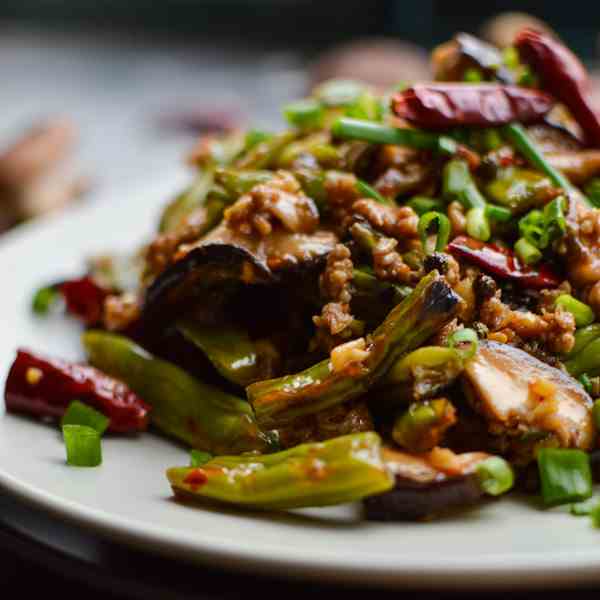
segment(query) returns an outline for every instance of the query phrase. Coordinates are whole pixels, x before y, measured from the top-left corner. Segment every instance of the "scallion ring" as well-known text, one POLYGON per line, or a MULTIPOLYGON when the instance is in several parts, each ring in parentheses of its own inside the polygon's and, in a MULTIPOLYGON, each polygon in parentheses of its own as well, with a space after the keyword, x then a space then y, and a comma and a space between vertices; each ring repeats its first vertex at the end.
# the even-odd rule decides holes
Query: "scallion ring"
POLYGON ((418 231, 424 251, 428 254, 435 252, 441 252, 445 249, 449 239, 451 226, 447 217, 440 212, 435 211, 431 211, 422 215, 419 220, 418 227, 418 231), (436 237, 434 247, 430 247, 429 243, 430 228, 435 224, 436 228, 436 237))

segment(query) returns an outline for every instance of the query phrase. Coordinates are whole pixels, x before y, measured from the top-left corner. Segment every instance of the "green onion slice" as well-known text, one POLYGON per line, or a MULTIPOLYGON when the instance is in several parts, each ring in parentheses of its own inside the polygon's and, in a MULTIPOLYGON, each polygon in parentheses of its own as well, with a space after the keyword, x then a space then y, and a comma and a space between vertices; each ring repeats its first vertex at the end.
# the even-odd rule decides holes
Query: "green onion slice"
POLYGON ((64 442, 66 447, 67 463, 72 466, 83 467, 94 467, 99 466, 102 462, 101 438, 99 432, 90 427, 79 425, 64 425, 62 429, 64 442))
POLYGON ((477 465, 476 470, 480 485, 484 492, 495 497, 508 491, 513 487, 514 481, 514 474, 512 469, 508 462, 500 457, 490 457, 477 465))
POLYGON ((569 294, 562 294, 555 300, 555 307, 561 307, 568 312, 569 312, 574 316, 577 327, 584 327, 590 325, 595 319, 594 312, 590 306, 578 300, 569 294))
POLYGON ((526 239, 524 238, 519 238, 514 247, 515 252, 522 262, 527 265, 531 265, 537 263, 542 258, 542 254, 540 250, 526 239))
POLYGON ((430 211, 422 215, 419 220, 418 227, 418 232, 424 249, 427 254, 431 254, 435 251, 440 252, 445 249, 449 239, 451 226, 447 217, 442 213, 434 211, 430 211), (433 249, 429 245, 429 236, 432 225, 436 226, 436 237, 433 249))
POLYGON ((301 129, 314 129, 318 128, 322 125, 324 114, 324 110, 321 104, 317 101, 313 99, 305 99, 291 103, 284 107, 283 112, 285 117, 290 124, 301 129))
POLYGON ((538 453, 537 459, 541 485, 542 497, 545 504, 549 507, 582 501, 592 497, 592 479, 589 455, 581 450, 556 448, 541 448, 538 453))
POLYGON ((103 414, 79 401, 75 399, 69 406, 61 421, 61 426, 70 425, 79 425, 89 427, 97 431, 100 436, 106 431, 110 423, 110 419, 103 414))
POLYGON ((38 289, 35 293, 32 299, 32 310, 35 314, 43 316, 47 314, 61 297, 61 295, 57 285, 50 285, 38 289))
POLYGON ((475 356, 477 352, 479 340, 476 332, 470 328, 464 328, 454 331, 448 338, 448 345, 450 348, 454 348, 461 353, 462 360, 467 360, 475 356), (465 350, 462 345, 466 343, 470 344, 465 350))

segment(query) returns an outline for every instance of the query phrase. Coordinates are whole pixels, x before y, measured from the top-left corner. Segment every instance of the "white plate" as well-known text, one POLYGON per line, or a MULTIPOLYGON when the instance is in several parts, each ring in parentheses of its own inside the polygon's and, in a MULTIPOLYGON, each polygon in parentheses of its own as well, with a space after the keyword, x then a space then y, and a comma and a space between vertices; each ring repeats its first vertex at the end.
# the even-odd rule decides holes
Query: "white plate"
MULTIPOLYGON (((56 429, 4 413, 0 407, 0 487, 52 514, 118 540, 186 560, 269 574, 399 586, 520 586, 555 583, 580 584, 584 581, 600 581, 600 532, 592 528, 588 518, 573 518, 565 510, 543 511, 533 507, 531 501, 514 499, 498 501, 455 517, 424 524, 382 524, 363 522, 356 506, 308 510, 276 515, 196 508, 174 502, 164 472, 168 466, 186 464, 188 456, 184 449, 149 434, 136 439, 110 437, 104 441, 104 464, 98 469, 73 469, 64 465, 64 449, 56 429)), ((33 318, 28 309, 33 288, 58 276, 80 272, 83 256, 106 249, 129 249, 149 234, 156 220, 158 208, 181 184, 181 173, 154 185, 116 194, 105 203, 20 229, 0 241, 1 288, 0 301, 0 364, 2 385, 17 346, 26 346, 68 358, 79 358, 78 326, 61 318, 45 320, 33 318)))

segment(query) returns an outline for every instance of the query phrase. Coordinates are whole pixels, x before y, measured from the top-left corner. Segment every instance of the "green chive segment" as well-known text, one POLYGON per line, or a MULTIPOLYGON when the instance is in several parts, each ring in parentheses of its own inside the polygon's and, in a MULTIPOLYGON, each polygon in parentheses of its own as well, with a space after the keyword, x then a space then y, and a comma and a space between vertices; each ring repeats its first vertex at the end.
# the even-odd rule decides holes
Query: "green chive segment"
POLYGON ((537 263, 542 258, 542 254, 539 249, 524 238, 519 238, 514 247, 515 252, 520 260, 527 265, 531 265, 537 263))
POLYGON ((62 429, 66 452, 68 465, 79 467, 95 467, 101 465, 102 459, 101 438, 99 433, 91 427, 79 425, 64 425, 62 429))
POLYGON ((300 129, 314 129, 319 128, 322 124, 324 114, 324 110, 321 104, 317 101, 313 99, 307 99, 294 102, 285 107, 283 112, 285 117, 290 124, 300 129))
POLYGON ((71 403, 62 419, 61 424, 64 428, 65 425, 77 425, 89 427, 95 430, 101 436, 109 426, 110 420, 105 415, 86 405, 76 400, 71 403))
POLYGON ((584 501, 576 503, 571 505, 570 510, 571 514, 575 516, 586 516, 591 515, 593 511, 596 507, 600 506, 600 499, 597 497, 592 497, 584 501))
POLYGON ((56 285, 50 285, 38 289, 35 293, 32 299, 32 311, 36 314, 42 316, 48 314, 52 307, 58 300, 60 297, 60 293, 56 285))
POLYGON ((504 493, 510 490, 514 483, 514 474, 512 469, 508 462, 500 457, 490 457, 477 465, 476 470, 480 485, 483 491, 489 495, 496 496, 504 493))
POLYGON ((424 250, 429 254, 436 252, 441 252, 445 249, 449 239, 451 226, 449 220, 443 213, 432 211, 424 214, 420 217, 418 225, 418 231, 424 250), (434 247, 430 247, 429 241, 430 229, 435 226, 436 235, 434 247))
POLYGON ((361 180, 357 180, 356 184, 356 188, 359 194, 363 195, 365 197, 370 198, 375 200, 379 203, 387 205, 391 205, 394 203, 389 199, 382 195, 375 189, 365 182, 361 180))
POLYGON ((538 451, 537 461, 541 483, 541 490, 544 503, 549 507, 587 500, 592 494, 592 479, 590 463, 588 454, 580 450, 573 449, 543 448, 538 451))

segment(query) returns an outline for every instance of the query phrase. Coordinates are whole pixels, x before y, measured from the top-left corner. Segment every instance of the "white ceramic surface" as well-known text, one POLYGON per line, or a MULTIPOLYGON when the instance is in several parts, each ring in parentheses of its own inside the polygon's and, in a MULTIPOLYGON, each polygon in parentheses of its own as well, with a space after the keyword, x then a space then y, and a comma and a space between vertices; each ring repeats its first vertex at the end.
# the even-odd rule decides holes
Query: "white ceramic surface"
MULTIPOLYGON (((513 499, 490 503, 480 509, 432 523, 386 524, 362 522, 357 506, 299 511, 285 515, 255 514, 180 505, 173 501, 164 473, 166 467, 187 463, 187 451, 151 434, 135 439, 110 437, 104 440, 104 464, 98 469, 73 469, 64 465, 64 449, 55 428, 3 413, 0 407, 0 487, 45 510, 107 536, 173 557, 231 568, 288 576, 402 586, 473 587, 502 586, 516 587, 538 584, 580 584, 584 581, 600 581, 600 531, 592 529, 588 519, 571 517, 565 510, 541 511, 528 500, 513 499)), ((0 298, 0 383, 1 387, 17 346, 27 346, 68 358, 80 357, 76 324, 61 318, 45 320, 32 317, 29 308, 32 290, 39 284, 81 270, 84 255, 107 249, 128 249, 148 235, 156 220, 158 208, 181 184, 181 173, 144 188, 120 192, 100 205, 25 227, 0 240, 1 293, 0 298)))

